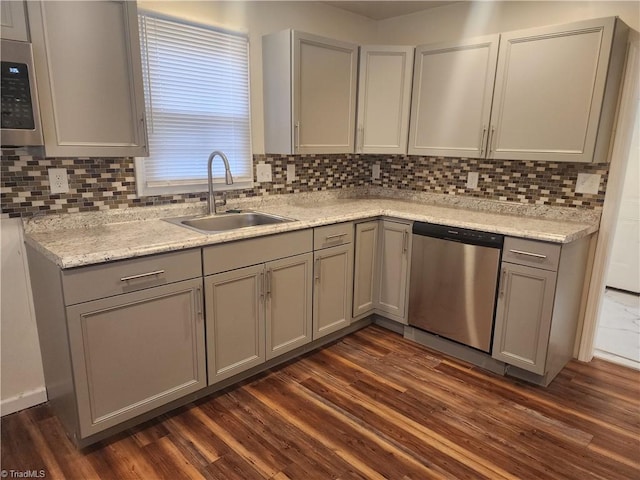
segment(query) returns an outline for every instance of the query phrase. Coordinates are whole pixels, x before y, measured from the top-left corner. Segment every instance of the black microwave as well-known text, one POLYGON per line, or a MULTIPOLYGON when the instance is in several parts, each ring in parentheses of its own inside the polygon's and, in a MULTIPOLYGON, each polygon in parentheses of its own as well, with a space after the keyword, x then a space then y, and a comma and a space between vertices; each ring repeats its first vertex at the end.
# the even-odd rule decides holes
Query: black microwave
POLYGON ((30 43, 2 39, 0 52, 1 70, 1 86, 0 90, 1 104, 1 128, 0 139, 2 147, 38 146, 43 144, 43 140, 38 103, 32 48, 30 43))

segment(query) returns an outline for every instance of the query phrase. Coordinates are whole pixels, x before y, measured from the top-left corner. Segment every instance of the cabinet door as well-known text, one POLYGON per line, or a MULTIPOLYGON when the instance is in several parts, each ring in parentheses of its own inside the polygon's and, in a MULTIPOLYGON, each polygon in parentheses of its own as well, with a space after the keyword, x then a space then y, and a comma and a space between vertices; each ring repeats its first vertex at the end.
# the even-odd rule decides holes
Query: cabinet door
POLYGON ((202 310, 202 279, 195 279, 80 304, 67 308, 68 330, 77 400, 81 436, 86 437, 203 388, 206 384, 204 325, 202 310))
POLYGON ((360 153, 406 153, 407 145, 413 61, 414 47, 392 46, 366 46, 360 48, 360 67, 359 71, 357 144, 356 151, 360 153))
POLYGON ((421 46, 416 49, 411 114, 411 126, 408 153, 418 155, 484 157, 491 111, 491 104, 498 51, 499 35, 493 35, 469 40, 463 42, 421 46))
POLYGON ((207 350, 209 385, 265 362, 264 295, 264 266, 262 264, 205 277, 205 291, 207 350))
POLYGON ((556 272, 503 262, 499 297, 497 306, 492 354, 494 358, 540 375, 544 374, 549 338, 556 280, 556 272))
POLYGON ((313 336, 314 340, 330 333, 341 329, 349 325, 351 321, 351 301, 353 262, 353 247, 351 243, 339 246, 328 248, 314 253, 313 336))
POLYGON ((502 35, 492 115, 492 131, 489 156, 493 158, 511 159, 592 162, 607 76, 615 19, 609 18, 507 33, 502 35))
POLYGON ((353 311, 353 317, 357 317, 372 312, 374 308, 374 297, 377 266, 378 250, 378 228, 379 222, 377 220, 369 222, 356 224, 354 276, 353 311))
POLYGON ((266 268, 265 288, 266 302, 266 359, 268 360, 310 342, 312 338, 312 269, 313 253, 308 253, 267 263, 266 268))
POLYGON ((406 323, 407 282, 410 251, 411 229, 410 225, 388 221, 382 221, 380 227, 380 262, 376 297, 377 301, 376 308, 383 312, 393 315, 394 319, 406 323))
POLYGON ((354 153, 354 147, 357 69, 357 45, 336 41, 299 32, 294 32, 294 58, 293 62, 294 104, 293 108, 294 130, 294 153, 354 153))
POLYGON ((2 1, 0 4, 0 36, 3 39, 28 42, 29 38, 24 1, 2 1))
POLYGON ((28 2, 28 8, 46 152, 47 156, 100 156, 111 157, 147 155, 143 89, 136 3, 127 1, 44 2, 28 2))

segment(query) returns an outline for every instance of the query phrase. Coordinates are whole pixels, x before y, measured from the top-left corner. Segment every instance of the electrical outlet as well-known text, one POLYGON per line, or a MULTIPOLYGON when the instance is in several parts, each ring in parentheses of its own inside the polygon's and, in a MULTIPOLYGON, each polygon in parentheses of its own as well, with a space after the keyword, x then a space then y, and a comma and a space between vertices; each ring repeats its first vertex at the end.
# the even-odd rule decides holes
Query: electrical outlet
POLYGON ((296 180, 295 169, 295 165, 293 164, 288 164, 287 167, 287 183, 291 183, 295 181, 296 180))
POLYGON ((270 164, 259 163, 256 167, 256 174, 258 182, 272 182, 272 169, 270 164))
POLYGON ((380 179, 380 164, 373 164, 372 167, 372 179, 375 180, 380 179))
POLYGON ((601 176, 600 174, 591 174, 579 173, 577 178, 575 190, 576 193, 591 194, 596 194, 598 193, 601 176))
POLYGON ((471 189, 476 189, 478 186, 479 173, 477 172, 468 172, 466 187, 466 188, 471 189))
POLYGON ((50 186, 50 190, 52 194, 63 193, 69 192, 68 178, 66 169, 61 169, 53 168, 48 170, 48 174, 50 186))

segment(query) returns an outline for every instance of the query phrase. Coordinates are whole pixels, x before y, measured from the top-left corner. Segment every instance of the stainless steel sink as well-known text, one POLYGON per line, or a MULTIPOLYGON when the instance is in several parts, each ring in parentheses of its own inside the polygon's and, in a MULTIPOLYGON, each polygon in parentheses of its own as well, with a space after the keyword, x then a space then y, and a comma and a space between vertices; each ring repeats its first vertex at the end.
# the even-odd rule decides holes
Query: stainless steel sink
POLYGON ((164 219, 166 221, 172 223, 204 233, 213 233, 258 226, 277 224, 295 221, 295 220, 284 217, 251 211, 239 211, 237 212, 231 212, 214 215, 181 217, 164 219))

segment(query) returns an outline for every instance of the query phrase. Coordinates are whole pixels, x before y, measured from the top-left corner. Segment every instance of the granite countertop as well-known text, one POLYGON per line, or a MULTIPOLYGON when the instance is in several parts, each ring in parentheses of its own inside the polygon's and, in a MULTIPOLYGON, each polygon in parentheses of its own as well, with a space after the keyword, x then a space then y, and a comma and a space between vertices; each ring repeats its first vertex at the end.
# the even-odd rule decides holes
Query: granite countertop
POLYGON ((146 207, 41 217, 25 221, 25 238, 27 243, 41 252, 63 269, 83 266, 165 252, 174 251, 271 234, 297 230, 329 224, 384 216, 415 221, 428 222, 556 243, 568 243, 598 231, 599 213, 567 208, 527 206, 467 198, 449 199, 427 194, 409 194, 398 192, 391 198, 388 192, 367 192, 365 198, 346 197, 344 192, 321 192, 317 194, 299 194, 276 196, 279 198, 245 199, 229 202, 228 208, 250 209, 291 218, 296 221, 286 223, 245 228, 221 233, 205 234, 164 221, 164 218, 203 214, 206 207, 202 202, 162 207, 146 207), (384 197, 370 198, 377 193, 383 193, 384 197))

